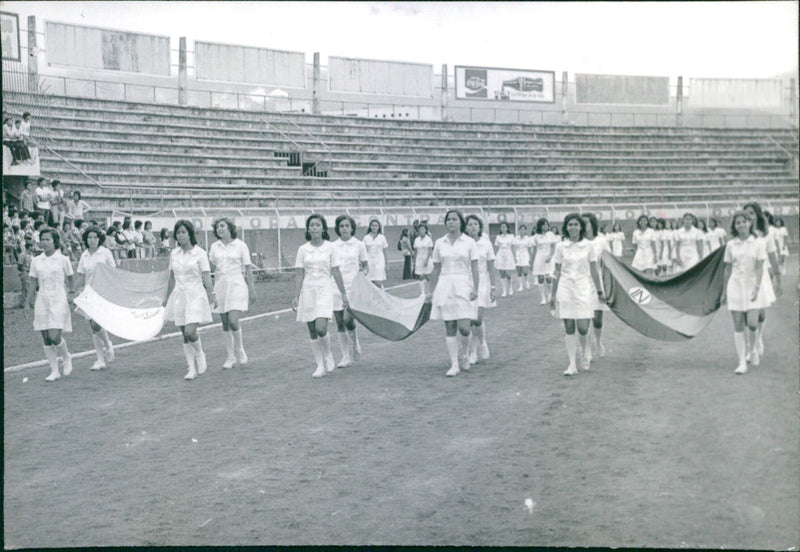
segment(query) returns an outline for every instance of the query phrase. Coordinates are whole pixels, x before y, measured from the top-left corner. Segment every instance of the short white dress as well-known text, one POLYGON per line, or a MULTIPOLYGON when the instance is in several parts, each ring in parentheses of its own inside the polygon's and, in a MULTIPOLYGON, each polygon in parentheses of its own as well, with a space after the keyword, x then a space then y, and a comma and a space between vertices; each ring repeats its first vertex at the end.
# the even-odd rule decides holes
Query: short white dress
POLYGON ((704 233, 696 227, 692 227, 688 230, 682 227, 675 231, 677 253, 679 254, 682 262, 681 270, 686 270, 696 264, 701 260, 697 248, 697 241, 704 241, 704 233))
POLYGON ((215 273, 214 290, 217 304, 213 311, 215 313, 227 313, 233 310, 245 312, 249 309, 249 290, 244 275, 245 268, 251 265, 250 251, 246 244, 238 238, 231 240, 227 246, 220 240, 213 243, 209 250, 209 261, 214 265, 215 273))
POLYGON ((68 257, 64 256, 60 251, 56 250, 52 255, 48 256, 42 253, 32 258, 29 273, 29 277, 37 278, 38 290, 35 300, 33 326, 36 331, 52 329, 59 329, 67 333, 72 332, 71 315, 67 295, 65 279, 73 274, 72 264, 68 257))
POLYGON ((428 275, 432 272, 433 268, 432 250, 434 246, 432 238, 427 233, 424 238, 417 236, 414 241, 413 247, 416 253, 415 266, 415 274, 420 275, 428 275))
POLYGON ((377 234, 374 238, 368 233, 363 240, 368 256, 368 266, 369 270, 367 276, 370 281, 384 281, 387 279, 386 268, 386 262, 384 253, 384 249, 388 248, 388 243, 383 234, 377 234))
POLYGON ((658 231, 658 244, 659 256, 657 264, 658 266, 665 267, 670 266, 672 262, 671 253, 671 247, 673 240, 672 231, 667 229, 658 231))
POLYGON ((451 244, 447 236, 438 239, 435 243, 432 262, 441 264, 441 269, 438 281, 432 295, 432 308, 430 319, 435 320, 442 320, 477 319, 477 301, 470 301, 470 295, 473 290, 473 285, 471 267, 471 261, 479 259, 479 252, 475 240, 465 234, 462 235, 451 244))
MULTIPOLYGON (((603 289, 602 272, 602 256, 604 251, 609 249, 607 236, 600 234, 590 241, 593 247, 596 258, 597 265, 600 277, 601 289, 603 289)), ((597 291, 590 273, 590 281, 592 285, 593 294, 592 295, 594 305, 593 310, 596 311, 609 311, 610 309, 605 302, 601 302, 597 295, 597 291)))
MULTIPOLYGON (((362 262, 368 262, 368 255, 364 243, 353 236, 346 241, 338 239, 332 243, 339 261, 339 267, 342 277, 346 293, 350 297, 352 284, 360 269, 362 262)), ((331 278, 332 291, 333 295, 333 311, 339 311, 343 310, 343 298, 333 278, 331 278)))
POLYGON ((763 274, 761 286, 766 292, 767 299, 770 305, 776 301, 776 297, 772 283, 772 266, 769 258, 770 254, 777 254, 777 249, 774 240, 769 238, 769 236, 764 236, 756 229, 756 241, 760 241, 764 246, 767 256, 767 260, 763 274))
POLYGON ((652 244, 655 240, 655 235, 653 229, 648 228, 643 232, 638 228, 634 230, 632 237, 632 243, 637 246, 636 252, 631 265, 633 269, 641 270, 654 269, 656 266, 652 244))
POLYGON ((319 318, 331 319, 333 317, 334 301, 332 278, 332 268, 340 265, 336 250, 332 243, 324 240, 321 245, 316 247, 307 242, 298 248, 295 267, 304 269, 304 277, 298 304, 296 320, 300 322, 311 322, 319 318))
POLYGON ((779 251, 781 256, 788 256, 789 252, 788 247, 788 230, 785 226, 777 228, 776 232, 779 239, 779 251))
POLYGON ((560 240, 549 230, 543 234, 535 234, 532 238, 532 247, 536 247, 533 262, 532 274, 536 276, 548 276, 552 275, 554 268, 553 258, 554 254, 553 248, 560 240), (549 256, 550 262, 545 262, 549 256))
POLYGON ((515 263, 517 267, 528 267, 530 264, 530 257, 531 237, 526 235, 522 236, 517 236, 514 241, 515 251, 515 263))
MULTIPOLYGON (((88 284, 94 271, 95 267, 99 264, 105 264, 112 268, 116 268, 116 263, 110 250, 104 246, 99 246, 93 255, 88 249, 84 250, 79 260, 76 272, 84 275, 86 284, 88 284)), ((84 313, 81 309, 76 309, 76 312, 88 320, 91 318, 84 313)))
POLYGON ((710 252, 714 251, 725 245, 727 234, 724 228, 718 226, 714 229, 707 232, 707 236, 709 240, 710 246, 710 252))
POLYGON ((168 299, 163 318, 167 321, 174 321, 176 326, 184 326, 188 324, 210 323, 213 319, 206 291, 203 285, 202 272, 210 272, 210 266, 207 253, 196 244, 191 250, 185 252, 180 246, 173 249, 170 256, 169 267, 173 274, 175 282, 175 286, 168 299))
POLYGON ((611 251, 613 255, 617 257, 621 257, 623 253, 623 249, 625 237, 623 231, 614 232, 609 235, 612 236, 611 247, 611 251))
POLYGON ((497 306, 496 301, 491 301, 491 279, 488 268, 488 262, 496 260, 494 249, 489 238, 486 233, 482 233, 476 243, 478 251, 479 284, 477 306, 485 308, 493 308, 497 306))
POLYGON ((516 237, 512 234, 497 234, 494 244, 496 248, 496 266, 497 270, 508 270, 512 271, 516 269, 515 259, 512 248, 516 237))
POLYGON ((561 266, 560 276, 556 293, 556 317, 562 319, 590 319, 594 316, 594 312, 597 302, 597 294, 591 276, 591 262, 596 262, 597 258, 594 247, 591 241, 584 239, 577 242, 570 240, 564 240, 557 247, 554 260, 556 264, 561 266))
POLYGON ((744 312, 748 310, 755 310, 769 307, 774 301, 774 292, 770 298, 772 286, 768 288, 761 284, 755 301, 751 301, 751 296, 757 280, 756 265, 758 261, 764 261, 763 272, 767 272, 766 267, 768 261, 765 243, 751 235, 744 240, 737 237, 727 243, 724 255, 724 262, 732 265, 731 275, 727 285, 727 306, 729 311, 744 312))

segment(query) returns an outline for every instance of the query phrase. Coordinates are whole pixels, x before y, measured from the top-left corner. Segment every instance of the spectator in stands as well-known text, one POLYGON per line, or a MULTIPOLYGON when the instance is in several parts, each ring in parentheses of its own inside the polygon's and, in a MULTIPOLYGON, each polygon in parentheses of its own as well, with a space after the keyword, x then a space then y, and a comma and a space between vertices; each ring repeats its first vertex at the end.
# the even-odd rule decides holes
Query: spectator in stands
POLYGON ((775 217, 775 225, 777 229, 777 236, 778 234, 780 248, 779 253, 780 273, 784 275, 786 274, 785 262, 789 254, 788 244, 789 240, 789 233, 784 221, 781 217, 775 217))
POLYGON ((14 125, 10 117, 5 117, 3 123, 3 145, 7 146, 11 152, 12 156, 12 161, 11 165, 17 165, 28 159, 30 155, 26 155, 27 149, 19 134, 18 130, 14 125))
POLYGON ((65 220, 60 230, 61 253, 74 262, 76 259, 73 254, 71 236, 73 232, 73 226, 71 220, 65 220))
POLYGON ((45 184, 45 180, 42 176, 37 179, 37 187, 35 191, 36 197, 36 208, 45 222, 50 222, 51 218, 51 206, 50 202, 52 193, 52 189, 48 188, 45 184))
POLYGON ((407 228, 403 228, 401 232, 401 236, 398 243, 398 247, 402 252, 404 258, 404 262, 402 274, 402 279, 405 280, 413 279, 412 272, 412 259, 413 253, 409 236, 409 231, 407 228))
POLYGON ((83 200, 82 200, 81 192, 76 190, 72 194, 72 200, 68 202, 66 217, 76 220, 83 220, 91 209, 90 205, 83 200))
POLYGON ((8 224, 4 222, 3 227, 3 251, 4 265, 14 264, 16 262, 15 249, 15 235, 12 229, 8 224))
POLYGON ((32 212, 36 207, 36 193, 34 187, 34 181, 29 179, 26 183, 25 188, 21 193, 20 202, 21 209, 25 211, 32 212))
POLYGON ((143 258, 144 254, 144 248, 143 235, 142 231, 143 223, 141 220, 136 220, 134 223, 134 231, 133 233, 135 249, 135 258, 143 258))
POLYGON ((144 257, 151 258, 155 257, 155 250, 156 238, 152 230, 152 222, 147 219, 144 223, 144 228, 142 232, 143 243, 144 253, 144 257))
POLYGON ((22 120, 19 128, 19 132, 22 138, 26 144, 36 145, 34 141, 31 138, 31 129, 30 122, 31 116, 29 112, 25 112, 22 116, 22 120))
POLYGON ((382 233, 382 224, 376 219, 371 219, 369 223, 367 235, 364 236, 363 242, 367 250, 369 270, 367 275, 369 279, 378 285, 383 289, 383 282, 387 279, 386 270, 386 262, 384 253, 384 249, 388 248, 388 243, 382 233))
POLYGON ((19 308, 24 308, 28 293, 28 282, 30 266, 34 255, 33 236, 29 234, 24 237, 24 241, 21 247, 18 251, 17 260, 17 265, 21 286, 19 308))
POLYGON ((158 238, 158 246, 157 250, 158 252, 158 256, 168 256, 171 249, 170 240, 169 230, 166 228, 162 228, 159 233, 158 238))
POLYGON ((36 220, 33 224, 33 234, 34 242, 37 246, 40 240, 39 239, 40 231, 46 226, 44 220, 36 220))
POLYGON ((122 258, 121 251, 121 247, 117 239, 119 232, 116 226, 112 224, 106 231, 105 247, 109 249, 117 262, 122 258))

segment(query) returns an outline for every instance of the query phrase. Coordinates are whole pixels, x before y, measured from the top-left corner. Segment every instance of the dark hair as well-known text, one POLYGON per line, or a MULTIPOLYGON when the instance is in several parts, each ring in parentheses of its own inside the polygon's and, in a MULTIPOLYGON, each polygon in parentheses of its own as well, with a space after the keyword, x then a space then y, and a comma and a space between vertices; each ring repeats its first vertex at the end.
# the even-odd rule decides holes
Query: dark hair
POLYGON ((479 229, 478 238, 480 238, 483 233, 483 227, 484 227, 482 219, 477 215, 475 214, 471 214, 466 217, 466 222, 467 223, 471 220, 475 220, 477 221, 479 225, 479 229))
POLYGON ((399 237, 408 237, 409 233, 408 229, 407 228, 403 228, 401 231, 401 236, 399 237))
POLYGON ((785 224, 784 220, 780 217, 776 217, 775 220, 775 225, 779 228, 781 228, 785 226, 785 224))
POLYGON ((22 219, 21 221, 20 219, 20 228, 21 230, 25 230, 29 223, 30 222, 26 219, 22 219))
POLYGON ((60 180, 56 179, 55 179, 51 181, 51 187, 55 189, 55 188, 61 184, 60 180))
POLYGON ((613 224, 612 228, 612 232, 615 232, 619 231, 619 232, 623 231, 621 223, 617 222, 613 224))
POLYGON ((127 230, 130 229, 131 225, 131 221, 130 218, 126 217, 122 223, 122 228, 123 230, 127 230))
POLYGON ((506 227, 506 232, 507 234, 510 230, 510 226, 507 221, 502 221, 499 223, 498 230, 501 234, 503 225, 507 226, 506 227))
POLYGON ((759 203, 755 202, 749 202, 742 207, 742 211, 746 211, 748 207, 751 207, 754 211, 756 215, 756 219, 753 223, 753 226, 760 232, 765 235, 767 234, 767 222, 761 207, 759 203))
POLYGON ((585 213, 581 216, 588 219, 592 230, 593 237, 597 237, 598 233, 598 227, 599 223, 597 217, 592 213, 585 213))
POLYGON ((382 232, 382 226, 379 220, 375 218, 371 218, 369 222, 367 228, 367 233, 371 233, 371 227, 373 222, 376 222, 378 225, 378 232, 376 233, 381 234, 382 232))
POLYGON ((168 228, 164 227, 163 226, 159 233, 159 237, 162 242, 169 239, 169 232, 168 228))
POLYGON ((641 230, 640 223, 643 218, 647 223, 647 227, 649 227, 649 219, 648 215, 645 214, 641 214, 637 219, 636 224, 636 228, 641 230))
POLYGON ((731 235, 736 237, 740 237, 737 232, 735 228, 735 222, 738 217, 743 217, 751 222, 749 231, 751 235, 755 235, 755 225, 748 215, 744 210, 740 210, 735 212, 732 217, 731 224, 731 235))
POLYGON ((567 230, 567 225, 571 220, 576 219, 580 222, 580 228, 579 241, 585 238, 585 230, 586 226, 585 222, 580 214, 576 212, 567 215, 564 220, 562 226, 562 233, 565 238, 569 238, 569 234, 567 230))
POLYGON ((535 233, 538 234, 542 234, 542 228, 544 224, 547 224, 549 229, 549 222, 547 218, 543 217, 539 219, 538 219, 535 226, 535 233))
POLYGON ((771 212, 767 210, 764 210, 763 213, 769 224, 774 226, 774 218, 771 212))
POLYGON ((27 117, 29 117, 32 115, 28 112, 24 112, 22 115, 23 119, 27 117))
POLYGON ((709 225, 713 224, 714 225, 712 229, 715 229, 720 226, 720 225, 719 221, 715 218, 710 218, 709 221, 709 225))
POLYGON ((81 228, 81 227, 83 224, 83 219, 75 219, 73 222, 74 227, 77 229, 81 228))
MULTIPOLYGON (((173 231, 173 238, 177 241, 177 232, 180 227, 184 227, 189 235, 191 245, 197 245, 197 241, 195 235, 195 230, 193 224, 189 221, 185 219, 180 219, 175 223, 173 231)), ((130 224, 129 219, 126 223, 130 224)))
POLYGON ((43 236, 47 234, 51 234, 54 244, 55 248, 60 248, 60 235, 58 231, 54 228, 48 227, 40 231, 39 238, 40 243, 43 236))
POLYGON ((114 236, 118 231, 118 230, 113 224, 107 228, 106 233, 107 236, 114 236))
POLYGON ((118 230, 120 230, 121 221, 117 220, 112 222, 112 226, 118 230))
POLYGON ((421 222, 419 222, 418 229, 425 228, 426 232, 426 235, 429 235, 430 233, 427 223, 428 222, 423 221, 421 222))
POLYGON ((662 218, 658 218, 657 220, 657 224, 660 225, 660 226, 662 230, 667 228, 667 223, 666 219, 662 218))
POLYGON ((704 220, 702 219, 698 219, 697 224, 697 228, 704 232, 708 232, 707 226, 704 220))
POLYGON ((140 220, 136 220, 134 223, 134 229, 139 230, 143 225, 142 221, 140 220))
POLYGON ((148 224, 151 229, 152 227, 152 221, 148 220, 147 219, 144 223, 144 226, 145 230, 148 230, 148 224))
POLYGON ((690 212, 685 212, 681 218, 682 223, 683 221, 687 215, 692 217, 693 224, 696 228, 697 226, 697 218, 694 214, 690 212))
POLYGON ((38 229, 45 225, 45 222, 42 220, 35 220, 33 224, 33 229, 36 231, 40 230, 38 229))
POLYGON ((311 236, 309 231, 309 227, 311 220, 316 219, 320 220, 323 226, 322 237, 323 240, 329 240, 328 228, 326 220, 323 216, 317 213, 312 213, 306 220, 305 226, 306 230, 305 235, 306 241, 311 241, 311 236))
POLYGON ((455 213, 458 217, 460 221, 460 230, 463 234, 466 228, 466 223, 465 219, 463 215, 459 210, 455 209, 451 209, 445 213, 444 221, 446 225, 446 223, 448 218, 451 213, 455 213))
POLYGON ((524 229, 527 230, 527 226, 524 224, 520 224, 517 228, 517 230, 521 232, 523 228, 524 229))
POLYGON ((350 223, 351 229, 351 235, 354 236, 356 229, 356 223, 352 216, 345 214, 343 214, 338 216, 335 220, 335 227, 334 229, 337 236, 341 237, 340 230, 339 228, 341 223, 346 220, 350 223))
POLYGON ((212 228, 214 236, 218 239, 221 239, 217 232, 217 227, 220 222, 224 222, 227 226, 231 239, 236 239, 238 234, 237 230, 235 225, 231 219, 227 217, 222 217, 214 220, 212 224, 212 228))
POLYGON ((82 233, 82 241, 88 250, 88 238, 91 234, 95 234, 98 238, 100 247, 104 244, 106 237, 105 233, 97 226, 92 225, 82 233))
POLYGON ((82 196, 80 191, 76 190, 72 192, 73 197, 74 196, 77 195, 79 200, 82 196))
POLYGON ((46 179, 43 177, 39 177, 36 179, 37 185, 43 183, 46 179))

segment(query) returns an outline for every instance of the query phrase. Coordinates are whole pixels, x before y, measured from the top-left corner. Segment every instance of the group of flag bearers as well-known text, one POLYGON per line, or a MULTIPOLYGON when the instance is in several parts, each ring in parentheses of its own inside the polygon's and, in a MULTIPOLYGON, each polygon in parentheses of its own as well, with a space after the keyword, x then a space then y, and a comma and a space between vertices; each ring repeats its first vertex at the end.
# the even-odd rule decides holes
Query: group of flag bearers
MULTIPOLYGON (((540 305, 549 305, 553 316, 563 320, 569 364, 564 374, 571 376, 590 368, 594 352, 605 355, 602 339, 603 311, 607 311, 600 267, 603 251, 614 252, 615 239, 599 233, 595 215, 574 213, 565 216, 561 239, 552 233, 547 219, 539 219, 531 237, 522 226, 515 237, 503 221, 493 246, 478 215, 465 216, 456 209, 445 213, 446 234, 433 242, 423 223, 414 244, 417 254, 415 266, 424 300, 431 303, 430 319, 444 321, 446 349, 451 363, 445 375, 454 376, 490 355, 486 339, 484 310, 496 307, 498 285, 502 296, 513 296, 512 274, 517 273, 519 292, 530 287, 531 276, 539 287, 540 305)), ((172 233, 178 246, 171 252, 165 318, 180 327, 188 369, 185 379, 192 380, 207 371, 207 362, 197 330, 199 324, 212 322, 212 311, 221 315, 226 347, 225 369, 248 363, 238 319, 256 299, 249 251, 246 244, 238 239, 234 222, 225 218, 213 222, 216 239, 208 253, 198 246, 191 222, 179 219, 172 233), (215 268, 215 283, 211 278, 211 266, 215 268)), ((312 377, 320 377, 358 361, 361 355, 355 321, 347 305, 352 285, 359 272, 382 272, 385 281, 385 267, 375 257, 386 247, 378 220, 372 220, 364 242, 355 237, 356 221, 348 215, 337 216, 334 229, 338 239, 331 242, 325 217, 315 213, 306 220, 306 242, 298 249, 293 307, 297 321, 306 323, 316 367, 312 377), (329 319, 335 319, 342 360, 335 364, 328 332, 329 319)), ((784 233, 769 225, 759 205, 753 202, 734 214, 725 253, 725 290, 723 298, 732 314, 738 364, 734 373, 745 374, 748 363, 757 367, 764 352, 763 331, 767 309, 780 293, 781 271, 787 252, 784 233)), ((27 308, 34 306, 34 329, 41 332, 51 373, 44 379, 51 382, 71 373, 73 363, 61 332, 71 332, 70 299, 76 294, 71 262, 58 251, 59 234, 46 229, 39 234, 43 253, 32 260, 27 308)), ((645 215, 639 218, 632 242, 636 248, 632 267, 654 273, 665 247, 654 233, 660 229, 645 215)), ((676 236, 671 236, 676 264, 685 271, 716 247, 704 251, 693 214, 687 213, 676 236)), ((114 265, 114 259, 103 245, 104 232, 93 226, 82 234, 86 248, 78 264, 79 286, 84 287, 98 263, 114 265)), ((97 357, 92 370, 104 369, 114 358, 114 348, 106 331, 89 318, 97 357)))

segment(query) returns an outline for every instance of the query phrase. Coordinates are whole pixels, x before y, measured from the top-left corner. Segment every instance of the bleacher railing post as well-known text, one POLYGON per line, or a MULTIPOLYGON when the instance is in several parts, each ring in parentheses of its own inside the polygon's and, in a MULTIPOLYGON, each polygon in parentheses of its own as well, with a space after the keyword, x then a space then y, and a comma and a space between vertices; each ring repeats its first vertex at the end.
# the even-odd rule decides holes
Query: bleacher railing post
POLYGON ((678 76, 677 82, 676 99, 676 126, 683 126, 683 81, 682 76, 678 76))
POLYGON ((187 56, 186 37, 179 37, 179 60, 178 83, 178 105, 187 105, 187 56))
POLYGON ((320 56, 319 52, 314 52, 313 59, 312 84, 312 114, 320 114, 320 56))
POLYGON ((28 16, 28 49, 29 55, 27 64, 28 68, 28 92, 33 93, 37 93, 39 76, 38 71, 38 55, 36 27, 36 20, 35 16, 28 16))

